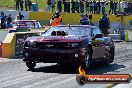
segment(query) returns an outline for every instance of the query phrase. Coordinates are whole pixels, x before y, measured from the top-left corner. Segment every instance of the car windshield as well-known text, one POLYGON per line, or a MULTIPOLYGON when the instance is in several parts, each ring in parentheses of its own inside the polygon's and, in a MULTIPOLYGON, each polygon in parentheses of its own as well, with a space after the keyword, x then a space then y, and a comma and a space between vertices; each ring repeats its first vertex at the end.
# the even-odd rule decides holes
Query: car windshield
POLYGON ((63 31, 69 36, 89 36, 90 34, 90 28, 88 27, 52 27, 49 29, 44 33, 42 33, 42 36, 51 36, 52 32, 55 31, 63 31))

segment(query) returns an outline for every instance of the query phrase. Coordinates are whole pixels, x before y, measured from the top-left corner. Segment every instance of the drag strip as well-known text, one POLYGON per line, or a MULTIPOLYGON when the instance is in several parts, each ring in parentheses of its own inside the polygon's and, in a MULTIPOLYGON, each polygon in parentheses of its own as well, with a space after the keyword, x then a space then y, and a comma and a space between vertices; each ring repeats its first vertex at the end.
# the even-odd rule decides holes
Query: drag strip
MULTIPOLYGON (((81 88, 105 88, 110 84, 87 84, 83 86, 78 85, 76 81, 76 74, 78 74, 78 70, 76 69, 74 69, 69 66, 68 66, 64 68, 60 68, 57 64, 53 64, 49 63, 48 64, 42 63, 37 64, 34 71, 28 71, 28 69, 22 60, 21 58, 19 59, 14 59, 4 60, 0 62, 0 88, 81 88)), ((123 42, 119 42, 121 43, 115 43, 116 48, 115 53, 115 58, 114 62, 110 65, 108 66, 98 65, 89 70, 88 68, 87 72, 86 70, 87 74, 122 74, 126 73, 128 74, 132 74, 132 42, 127 42, 129 43, 123 42)))

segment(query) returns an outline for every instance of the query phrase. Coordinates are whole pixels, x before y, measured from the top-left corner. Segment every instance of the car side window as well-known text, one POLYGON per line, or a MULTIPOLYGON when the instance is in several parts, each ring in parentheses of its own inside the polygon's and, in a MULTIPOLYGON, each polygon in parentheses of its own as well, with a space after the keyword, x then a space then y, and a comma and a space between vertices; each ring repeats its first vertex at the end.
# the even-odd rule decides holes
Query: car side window
POLYGON ((92 35, 94 38, 96 34, 102 34, 99 28, 93 28, 92 31, 92 35))

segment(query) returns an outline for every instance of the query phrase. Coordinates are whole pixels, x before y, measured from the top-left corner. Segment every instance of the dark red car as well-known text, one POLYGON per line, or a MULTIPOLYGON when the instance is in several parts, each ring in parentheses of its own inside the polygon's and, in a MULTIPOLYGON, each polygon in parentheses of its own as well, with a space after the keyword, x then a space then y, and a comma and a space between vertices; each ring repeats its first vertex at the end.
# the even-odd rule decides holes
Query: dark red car
POLYGON ((23 56, 24 54, 24 59, 23 59, 26 63, 26 64, 29 69, 33 69, 36 65, 36 63, 42 62, 47 63, 51 63, 66 64, 64 63, 70 64, 81 65, 85 68, 92 66, 94 61, 102 61, 106 62, 103 64, 111 64, 109 63, 113 62, 114 58, 115 47, 113 42, 111 38, 110 37, 106 37, 103 35, 98 27, 92 26, 86 25, 88 26, 82 25, 60 25, 58 26, 49 28, 48 30, 41 34, 43 35, 39 36, 36 36, 27 38, 24 45, 24 51, 23 56))

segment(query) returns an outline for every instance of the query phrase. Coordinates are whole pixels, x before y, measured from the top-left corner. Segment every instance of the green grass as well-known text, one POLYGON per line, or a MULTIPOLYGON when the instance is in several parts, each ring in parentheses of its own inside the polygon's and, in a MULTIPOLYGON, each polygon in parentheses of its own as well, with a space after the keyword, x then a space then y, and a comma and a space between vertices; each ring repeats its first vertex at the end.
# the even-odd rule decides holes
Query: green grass
POLYGON ((14 1, 16 0, 0 0, 0 7, 14 7, 15 6, 15 2, 14 1))
MULTIPOLYGON (((15 0, 0 0, 0 8, 4 7, 11 8, 15 8, 15 0)), ((39 5, 38 4, 39 8, 40 9, 45 9, 46 7, 46 1, 48 0, 37 0, 39 5)), ((34 3, 36 3, 36 0, 30 0, 34 3)))

